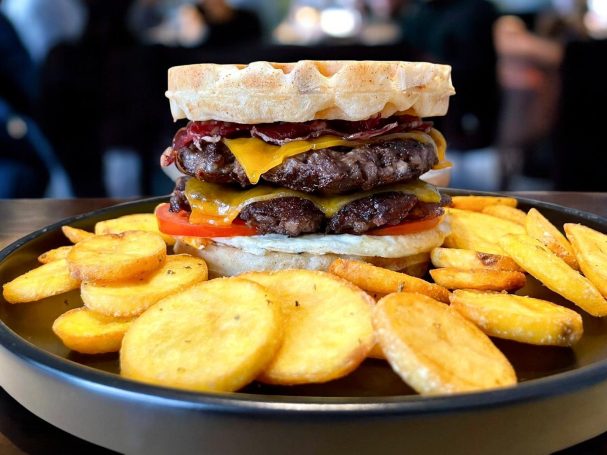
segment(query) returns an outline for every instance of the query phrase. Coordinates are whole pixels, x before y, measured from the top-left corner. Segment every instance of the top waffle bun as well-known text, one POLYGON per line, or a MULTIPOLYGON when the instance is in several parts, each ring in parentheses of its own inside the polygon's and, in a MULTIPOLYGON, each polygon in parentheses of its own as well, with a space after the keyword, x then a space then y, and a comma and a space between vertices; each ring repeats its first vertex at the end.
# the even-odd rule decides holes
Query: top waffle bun
POLYGON ((455 93, 451 81, 451 66, 420 62, 330 61, 301 61, 294 63, 275 63, 259 61, 246 65, 199 64, 173 67, 168 71, 168 90, 166 94, 170 101, 171 112, 175 120, 185 118, 198 121, 215 120, 243 123, 302 122, 317 119, 338 119, 350 121, 363 120, 380 113, 383 118, 399 113, 425 117, 444 115, 448 108, 449 97, 455 93))

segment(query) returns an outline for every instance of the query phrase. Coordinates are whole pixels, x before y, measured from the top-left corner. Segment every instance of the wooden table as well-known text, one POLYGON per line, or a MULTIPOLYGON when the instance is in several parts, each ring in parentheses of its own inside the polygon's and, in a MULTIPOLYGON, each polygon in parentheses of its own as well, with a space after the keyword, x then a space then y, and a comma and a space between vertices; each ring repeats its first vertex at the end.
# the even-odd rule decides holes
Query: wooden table
MULTIPOLYGON (((33 415, 9 396, 4 390, 0 388, 0 453, 4 455, 60 453, 112 453, 58 429, 33 415)), ((5 245, 30 232, 66 217, 122 202, 110 199, 44 200, 0 200, 0 212, 2 216, 0 223, 0 247, 5 245)), ((607 193, 570 193, 548 192, 525 192, 518 195, 589 211, 607 218, 607 193)), ((607 453, 607 432, 598 437, 562 452, 564 454, 607 453)))

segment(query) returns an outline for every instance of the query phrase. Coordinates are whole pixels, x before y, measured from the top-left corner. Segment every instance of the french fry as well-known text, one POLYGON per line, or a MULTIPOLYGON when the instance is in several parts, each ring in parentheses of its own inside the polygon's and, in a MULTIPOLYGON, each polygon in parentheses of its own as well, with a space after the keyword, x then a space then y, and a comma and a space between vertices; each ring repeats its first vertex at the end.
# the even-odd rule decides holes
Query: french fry
POLYGON ((38 256, 38 261, 44 264, 55 261, 61 259, 66 259, 72 247, 73 246, 63 246, 50 250, 38 256))
POLYGON ((267 289, 271 298, 280 303, 285 320, 285 336, 283 344, 273 360, 260 376, 259 380, 266 383, 288 385, 325 382, 344 376, 355 369, 365 359, 375 342, 371 316, 373 301, 368 295, 348 282, 325 272, 302 270, 286 270, 275 272, 254 272, 241 275, 243 279, 255 281, 267 289))
POLYGON ((395 372, 408 384, 419 393, 424 395, 447 394, 488 389, 516 384, 516 376, 514 370, 506 358, 482 331, 452 308, 421 294, 405 293, 395 293, 385 297, 378 302, 374 311, 373 320, 378 340, 387 359, 395 372))
POLYGON ((526 278, 524 273, 516 271, 508 271, 487 269, 467 270, 463 270, 449 267, 430 270, 430 274, 436 283, 448 289, 472 289, 490 291, 513 291, 522 288, 526 282, 526 278))
POLYGON ((119 351, 124 335, 134 319, 128 318, 117 318, 93 312, 84 307, 80 307, 68 311, 57 318, 52 325, 53 332, 61 339, 65 346, 74 351, 86 354, 99 354, 119 351))
POLYGON ((68 240, 75 244, 87 238, 93 237, 95 234, 78 228, 74 228, 66 225, 61 227, 61 230, 68 240))
POLYGON ((542 243, 527 235, 508 235, 499 242, 503 249, 523 268, 550 289, 569 300, 593 316, 607 316, 607 302, 593 284, 586 278, 574 270, 542 243))
POLYGON ((567 223, 564 226, 567 237, 570 240, 580 267, 585 276, 592 282, 605 298, 607 298, 607 235, 604 234, 585 226, 578 224, 567 223))
POLYGON ((526 213, 519 209, 508 205, 497 204, 495 205, 491 205, 483 208, 481 212, 490 215, 500 218, 508 220, 516 223, 522 226, 525 226, 526 220, 526 213))
POLYGON ((517 207, 518 202, 515 198, 499 196, 452 196, 452 207, 459 209, 481 212, 485 208, 492 205, 505 205, 511 207, 517 207))
POLYGON ((501 338, 537 345, 572 346, 582 337, 583 331, 582 317, 577 313, 569 309, 544 300, 502 293, 491 293, 461 290, 456 290, 451 296, 451 306, 475 324, 489 336, 501 338))
POLYGON ((377 267, 370 264, 359 261, 344 259, 336 259, 330 266, 328 271, 353 283, 364 290, 374 294, 387 294, 395 292, 416 292, 427 295, 444 303, 448 303, 449 299, 449 294, 448 290, 441 286, 426 281, 419 278, 377 267))
POLYGON ((470 249, 487 253, 505 255, 499 244, 499 240, 504 236, 510 234, 524 234, 525 230, 522 226, 516 223, 489 215, 472 211, 448 208, 447 212, 450 218, 451 232, 447 238, 449 246, 466 249, 470 249))
POLYGON ((126 377, 148 383, 196 391, 234 391, 240 389, 258 376, 274 357, 282 341, 282 317, 279 305, 268 298, 268 291, 256 283, 238 278, 222 278, 196 284, 182 292, 166 298, 150 308, 134 321, 124 337, 120 354, 121 374, 126 377))
POLYGON ((554 253, 562 259, 575 270, 579 270, 579 266, 572 246, 562 233, 547 219, 536 209, 532 208, 528 212, 525 225, 527 234, 544 244, 554 253))
POLYGON ((102 221, 95 223, 95 234, 116 234, 131 230, 137 230, 153 232, 161 235, 167 245, 172 246, 175 242, 174 237, 160 232, 158 226, 156 216, 152 213, 141 213, 122 216, 117 218, 102 221))
POLYGON ((6 301, 10 303, 22 303, 36 301, 52 296, 70 291, 76 289, 80 286, 80 281, 71 277, 69 271, 68 265, 66 259, 60 259, 55 261, 44 264, 17 277, 11 281, 3 285, 3 295, 6 301))
POLYGON ((431 262, 436 267, 452 267, 465 270, 482 269, 487 269, 513 271, 524 271, 510 258, 505 256, 464 249, 452 248, 443 248, 439 247, 432 250, 431 255, 431 262))
POLYGON ((163 298, 176 293, 192 285, 207 279, 208 273, 206 263, 201 259, 186 255, 172 255, 167 257, 165 263, 158 269, 138 280, 100 284, 85 281, 81 286, 81 298, 88 309, 114 317, 134 316, 140 314, 148 308, 163 298))
POLYGON ((95 235, 74 245, 67 258, 72 277, 81 281, 102 282, 123 281, 140 278, 162 266, 166 257, 166 245, 158 234, 142 231, 129 231, 119 234, 95 235))

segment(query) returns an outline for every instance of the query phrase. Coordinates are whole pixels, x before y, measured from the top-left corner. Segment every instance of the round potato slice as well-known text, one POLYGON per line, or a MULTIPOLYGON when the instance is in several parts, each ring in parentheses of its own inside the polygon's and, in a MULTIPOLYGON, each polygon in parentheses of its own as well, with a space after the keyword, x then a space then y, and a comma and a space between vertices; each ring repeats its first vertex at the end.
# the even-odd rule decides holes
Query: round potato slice
POLYGON ((163 266, 141 279, 110 283, 105 284, 89 282, 82 283, 81 290, 81 296, 84 303, 91 310, 112 316, 136 316, 163 298, 180 291, 192 285, 207 279, 208 273, 206 263, 201 259, 186 255, 167 256, 163 266))
POLYGON ((395 372, 408 384, 420 394, 448 394, 487 389, 516 384, 516 376, 513 368, 505 357, 482 331, 452 308, 435 300, 421 294, 407 293, 395 293, 382 298, 375 308, 373 321, 378 339, 385 356, 395 372))
POLYGON ((126 377, 148 383, 196 391, 231 391, 238 390, 257 377, 274 356, 282 340, 282 329, 280 307, 269 299, 267 291, 256 283, 236 278, 223 278, 197 284, 182 292, 163 299, 140 316, 129 329, 123 341, 120 356, 121 374, 126 377))
POLYGON ((86 354, 99 354, 119 351, 123 337, 132 322, 132 318, 116 318, 93 312, 84 307, 80 307, 68 311, 57 318, 54 322, 52 327, 53 331, 69 349, 86 354))
POLYGON ((22 303, 36 301, 76 289, 80 286, 80 281, 71 277, 66 259, 60 259, 40 266, 31 270, 3 285, 3 296, 8 303, 22 303))
POLYGON ((343 376, 354 370, 364 359, 374 345, 374 338, 371 316, 373 301, 366 293, 345 280, 324 272, 301 270, 288 270, 275 272, 252 272, 240 277, 257 282, 267 288, 273 298, 280 303, 285 320, 285 329, 284 341, 277 355, 258 379, 263 382, 286 385, 326 382, 343 376))
POLYGON ((71 275, 76 279, 89 282, 102 282, 123 281, 141 277, 157 269, 164 263, 166 256, 166 244, 158 234, 142 231, 128 231, 118 234, 96 235, 81 241, 74 245, 67 258, 71 275))
POLYGON ((174 237, 160 232, 158 228, 158 223, 154 213, 140 213, 138 214, 131 214, 112 219, 102 221, 95 223, 95 234, 115 234, 131 230, 138 230, 154 232, 159 234, 168 245, 174 245, 175 241, 174 237))

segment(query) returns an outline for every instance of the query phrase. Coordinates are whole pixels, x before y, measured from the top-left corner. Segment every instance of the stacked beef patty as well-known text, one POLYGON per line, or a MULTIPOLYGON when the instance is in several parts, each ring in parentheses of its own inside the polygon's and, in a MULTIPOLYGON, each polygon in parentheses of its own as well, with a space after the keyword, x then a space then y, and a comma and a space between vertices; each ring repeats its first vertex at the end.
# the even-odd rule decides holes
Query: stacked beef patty
MULTIPOLYGON (((384 140, 380 136, 354 147, 339 146, 305 152, 285 159, 281 164, 262 174, 260 183, 321 196, 330 196, 382 189, 387 185, 409 182, 416 179, 438 163, 435 145, 410 138, 397 138, 389 137, 384 140)), ((296 236, 309 233, 349 234, 363 234, 377 228, 396 225, 411 220, 417 220, 441 215, 448 201, 443 197, 439 203, 426 203, 419 201, 414 194, 386 190, 356 199, 345 205, 329 218, 310 200, 299 197, 279 197, 246 205, 238 217, 261 234, 275 233, 296 236)), ((170 200, 172 211, 191 210, 185 194, 186 183, 189 178, 241 188, 252 186, 243 168, 229 149, 222 141, 211 142, 194 140, 186 144, 173 148, 165 156, 165 162, 175 162, 177 166, 186 176, 179 179, 170 200)))

